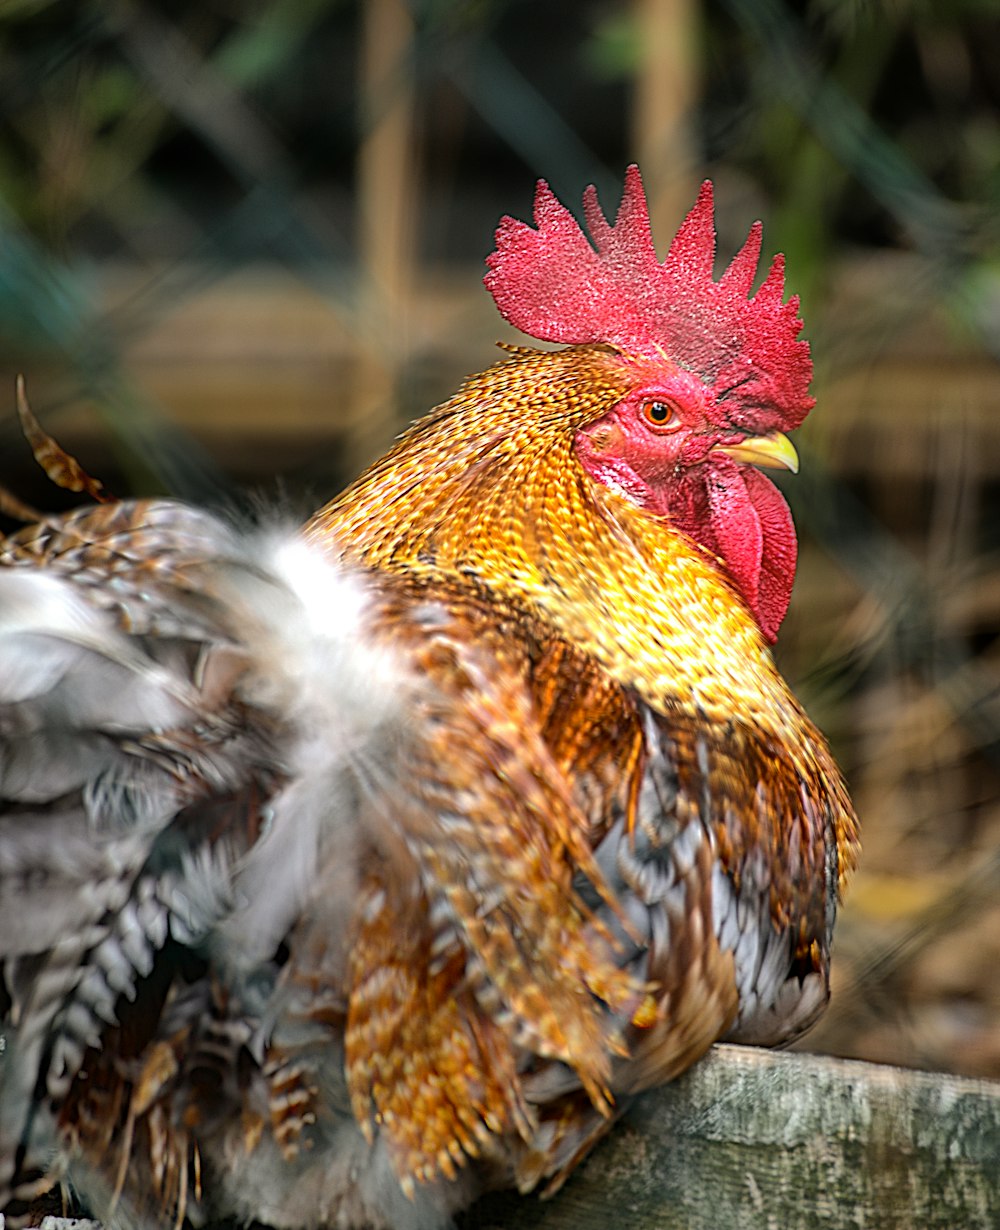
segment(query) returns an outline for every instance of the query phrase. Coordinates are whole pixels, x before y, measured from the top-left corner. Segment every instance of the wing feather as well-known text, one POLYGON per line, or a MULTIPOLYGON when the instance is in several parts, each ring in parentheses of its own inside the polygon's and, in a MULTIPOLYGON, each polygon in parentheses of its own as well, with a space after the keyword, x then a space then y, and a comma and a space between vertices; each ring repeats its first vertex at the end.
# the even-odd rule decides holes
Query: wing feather
MULTIPOLYGON (((401 685, 391 654, 365 645, 363 587, 292 532, 238 532, 220 518, 166 501, 105 505, 29 528, 0 545, 0 1006, 5 1002, 6 1051, 0 1071, 0 1189, 40 1170, 74 1080, 109 1028, 137 1027, 131 1003, 144 995, 168 946, 212 955, 213 971, 236 986, 269 960, 312 887, 318 852, 350 830, 347 776, 396 719, 401 685)), ((169 1008, 147 1014, 148 1054, 172 1019, 169 1008)))

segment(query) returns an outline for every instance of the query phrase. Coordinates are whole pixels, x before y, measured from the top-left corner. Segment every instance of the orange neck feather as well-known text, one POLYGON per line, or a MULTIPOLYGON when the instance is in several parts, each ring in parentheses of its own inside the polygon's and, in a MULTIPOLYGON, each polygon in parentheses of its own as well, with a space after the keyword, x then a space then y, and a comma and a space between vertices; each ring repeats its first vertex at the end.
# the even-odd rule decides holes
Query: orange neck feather
POLYGON ((613 355, 598 347, 581 347, 555 353, 524 352, 470 379, 456 396, 407 431, 395 447, 310 522, 309 533, 336 541, 345 558, 382 570, 433 579, 472 574, 504 598, 553 626, 574 645, 592 654, 616 680, 658 706, 695 701, 710 717, 731 714, 735 708, 778 730, 801 712, 778 675, 758 628, 717 561, 667 522, 633 506, 588 477, 572 452, 574 431, 612 406, 628 389, 613 355))

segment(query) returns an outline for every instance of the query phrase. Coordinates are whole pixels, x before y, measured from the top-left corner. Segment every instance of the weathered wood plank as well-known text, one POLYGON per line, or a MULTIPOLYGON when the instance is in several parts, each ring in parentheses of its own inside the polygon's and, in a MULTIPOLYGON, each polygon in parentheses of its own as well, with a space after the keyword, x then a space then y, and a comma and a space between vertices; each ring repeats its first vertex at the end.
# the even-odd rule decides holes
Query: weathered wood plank
POLYGON ((497 1195, 480 1202, 461 1223, 463 1230, 600 1230, 799 1230, 996 1230, 1000 1225, 1000 1084, 803 1054, 776 1054, 748 1048, 718 1046, 703 1062, 673 1084, 645 1096, 551 1202, 497 1195))
MULTIPOLYGON (((483 1199, 458 1221, 459 1230, 736 1230, 996 1230, 1000 1225, 1000 1084, 804 1054, 779 1053, 722 1045, 675 1083, 644 1096, 551 1201, 500 1193, 483 1199)), ((41 1230, 102 1230, 98 1223, 73 1223, 46 1217, 41 1230)))

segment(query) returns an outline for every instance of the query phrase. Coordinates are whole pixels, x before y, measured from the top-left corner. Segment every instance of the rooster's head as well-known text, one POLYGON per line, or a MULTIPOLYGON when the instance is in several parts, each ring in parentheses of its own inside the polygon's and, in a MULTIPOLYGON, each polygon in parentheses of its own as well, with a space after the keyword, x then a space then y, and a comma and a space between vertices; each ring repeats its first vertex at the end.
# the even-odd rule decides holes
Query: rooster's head
POLYGON ((576 427, 575 454, 590 478, 674 525, 721 559, 767 637, 774 640, 789 601, 796 560, 796 539, 789 511, 779 491, 755 466, 797 469, 796 451, 783 433, 799 425, 814 403, 807 390, 812 372, 808 342, 799 339, 798 298, 784 302, 783 257, 777 255, 757 292, 751 295, 762 244, 759 222, 719 280, 714 280, 715 234, 711 183, 707 181, 661 263, 655 255, 645 195, 637 166, 627 171, 624 195, 614 224, 604 218, 593 187, 584 196, 584 214, 593 243, 543 180, 537 184, 533 227, 509 217, 502 219, 485 281, 504 317, 519 329, 542 340, 608 348, 622 368, 627 394, 610 409, 576 427))

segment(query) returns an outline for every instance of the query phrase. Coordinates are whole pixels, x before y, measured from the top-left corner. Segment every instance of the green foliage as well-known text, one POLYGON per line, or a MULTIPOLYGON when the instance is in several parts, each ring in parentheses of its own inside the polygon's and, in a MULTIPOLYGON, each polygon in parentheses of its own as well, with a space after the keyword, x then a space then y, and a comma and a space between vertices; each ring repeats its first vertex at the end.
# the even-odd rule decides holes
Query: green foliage
MULTIPOLYGON (((363 4, 337 0, 288 0, 280 4, 234 0, 2 0, 0 10, 0 223, 4 236, 0 351, 49 349, 70 368, 89 350, 76 340, 93 332, 79 278, 88 262, 112 259, 151 265, 191 263, 217 277, 238 260, 276 257, 301 273, 351 256, 351 241, 337 220, 350 215, 355 155, 365 132, 357 101, 363 4), (33 282, 17 273, 28 250, 40 272, 33 282), (28 285, 65 289, 19 302, 28 285), (73 329, 63 316, 80 312, 73 329)), ((1000 136, 994 68, 1000 49, 996 5, 988 0, 705 0, 699 9, 701 90, 690 122, 710 174, 745 186, 749 209, 767 216, 769 240, 784 249, 810 318, 827 293, 832 269, 846 246, 910 248, 926 259, 943 301, 953 302, 966 328, 983 321, 985 273, 1000 257, 1000 136)), ((626 120, 629 84, 645 67, 641 5, 537 6, 521 0, 421 0, 412 4, 415 123, 428 203, 454 193, 457 217, 465 200, 492 199, 477 217, 476 252, 496 215, 515 204, 497 185, 543 173, 568 200, 591 178, 610 201, 630 152, 626 120)), ((415 244, 427 227, 445 258, 458 228, 438 222, 435 207, 414 202, 415 244)), ((145 299, 147 310, 171 310, 159 274, 145 299)), ((121 321, 102 328, 102 361, 112 362, 121 321)), ((182 293, 185 276, 169 282, 182 293)))
MULTIPOLYGON (((419 413, 473 362, 475 271, 501 212, 527 216, 533 179, 543 174, 568 203, 591 181, 611 208, 637 141, 632 92, 651 64, 643 23, 649 1, 538 4, 535 0, 402 0, 396 13, 413 35, 373 106, 360 107, 361 47, 369 0, 0 0, 0 408, 0 453, 14 459, 13 373, 27 369, 34 410, 57 436, 60 410, 96 406, 128 491, 172 490, 197 499, 216 498, 232 458, 213 463, 134 378, 129 349, 161 320, 182 318, 190 301, 242 264, 262 262, 337 309, 348 355, 343 369, 308 367, 351 433, 378 397, 419 413), (356 222, 359 154, 377 117, 411 93, 410 263, 417 271, 409 325, 422 350, 357 310, 368 289, 356 222), (470 307, 442 309, 441 285, 452 263, 464 262, 470 307), (108 306, 109 269, 130 269, 129 297, 108 306)), ((959 856, 942 835, 967 824, 983 847, 1000 842, 1000 819, 977 828, 994 777, 941 805, 921 804, 910 783, 935 781, 998 748, 996 561, 996 474, 980 456, 992 369, 980 374, 983 353, 1000 355, 1000 10, 993 0, 694 0, 698 28, 695 96, 684 100, 696 165, 643 165, 649 182, 690 183, 709 173, 719 185, 721 248, 733 252, 753 216, 765 218, 767 250, 783 249, 816 349, 820 398, 836 401, 836 383, 878 361, 919 317, 925 331, 880 386, 886 404, 871 403, 866 382, 858 383, 854 483, 820 480, 825 431, 838 429, 836 412, 810 420, 809 477, 787 487, 805 540, 826 562, 816 626, 787 627, 780 646, 794 675, 813 665, 804 693, 857 766, 877 781, 868 850, 891 801, 888 786, 883 692, 898 692, 896 747, 920 746, 914 764, 898 753, 896 829, 882 822, 884 863, 895 874, 896 848, 959 856), (907 417, 928 368, 909 363, 927 338, 954 340, 972 375, 962 383, 957 362, 940 407, 941 437, 907 417), (926 567, 881 524, 882 511, 900 507, 940 556, 926 567), (885 257, 906 274, 869 298, 866 271, 885 257), (912 695, 942 723, 922 745, 907 715, 912 695), (836 292, 846 265, 861 273, 861 292, 837 313, 836 292), (939 594, 968 611, 968 636, 941 612, 939 594), (827 590, 851 584, 857 593, 832 616, 827 590), (892 468, 896 451, 911 458, 909 487, 892 468), (871 509, 855 488, 869 481, 879 462, 871 509), (851 702, 873 678, 882 693, 851 702), (911 460, 930 440, 924 474, 911 460), (862 434, 875 419, 887 435, 862 434)), ((337 459, 320 458, 295 476, 326 484, 337 459)), ((850 1045, 860 1026, 853 1018, 832 1046, 850 1045)), ((388 437, 396 423, 386 412, 378 426, 388 437)))

